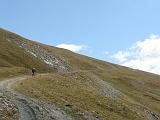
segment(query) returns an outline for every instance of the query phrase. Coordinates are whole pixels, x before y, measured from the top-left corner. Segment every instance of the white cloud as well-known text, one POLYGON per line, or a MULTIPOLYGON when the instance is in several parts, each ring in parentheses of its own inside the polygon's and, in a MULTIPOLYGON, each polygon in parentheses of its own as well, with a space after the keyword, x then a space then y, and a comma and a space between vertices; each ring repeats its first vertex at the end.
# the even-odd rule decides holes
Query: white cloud
POLYGON ((125 51, 120 51, 116 53, 113 57, 117 59, 121 62, 127 61, 127 57, 131 54, 129 52, 125 51))
POLYGON ((80 52, 82 50, 86 49, 86 46, 85 45, 81 45, 71 44, 58 44, 60 45, 56 45, 56 47, 62 48, 70 50, 74 52, 80 52))
POLYGON ((160 74, 160 41, 160 36, 154 35, 150 35, 149 38, 137 42, 132 46, 130 48, 123 51, 120 51, 118 52, 111 57, 113 57, 121 63, 119 64, 129 67, 146 71, 154 73, 160 74))

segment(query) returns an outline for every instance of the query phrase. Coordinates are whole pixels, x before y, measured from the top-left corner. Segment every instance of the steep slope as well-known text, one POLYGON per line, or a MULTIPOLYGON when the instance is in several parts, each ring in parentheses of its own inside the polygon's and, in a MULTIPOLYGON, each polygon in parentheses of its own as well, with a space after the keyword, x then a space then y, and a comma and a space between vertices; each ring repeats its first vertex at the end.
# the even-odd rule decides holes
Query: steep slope
POLYGON ((0 29, 1 37, 1 57, 1 61, 3 62, 1 66, 12 66, 10 65, 25 67, 30 68, 35 67, 41 72, 47 72, 51 71, 52 72, 56 70, 62 71, 66 71, 68 70, 66 66, 65 68, 65 65, 62 60, 58 59, 52 55, 45 49, 43 49, 42 44, 28 40, 22 37, 10 32, 0 29), (5 64, 4 62, 5 60, 5 64))
POLYGON ((5 30, 1 29, 0 30, 0 67, 18 67, 30 69, 34 67, 40 72, 52 72, 57 71, 57 70, 62 72, 64 71, 68 71, 67 66, 66 68, 64 63, 63 65, 63 61, 57 59, 53 56, 49 54, 50 53, 41 47, 39 50, 39 47, 42 46, 40 43, 32 42, 20 36, 5 30))
MULTIPOLYGON (((46 45, 32 41, 26 39, 13 33, 0 29, 0 68, 11 69, 16 67, 29 68, 36 67, 39 72, 44 72, 47 74, 41 74, 27 80, 21 81, 14 86, 16 90, 22 93, 37 99, 42 99, 40 100, 46 101, 59 107, 66 112, 71 116, 76 119, 92 119, 92 117, 97 119, 124 120, 160 120, 160 76, 153 74, 120 66, 78 54, 72 52, 68 50, 56 48, 56 47, 46 45)), ((24 71, 19 73, 26 73, 24 71)))

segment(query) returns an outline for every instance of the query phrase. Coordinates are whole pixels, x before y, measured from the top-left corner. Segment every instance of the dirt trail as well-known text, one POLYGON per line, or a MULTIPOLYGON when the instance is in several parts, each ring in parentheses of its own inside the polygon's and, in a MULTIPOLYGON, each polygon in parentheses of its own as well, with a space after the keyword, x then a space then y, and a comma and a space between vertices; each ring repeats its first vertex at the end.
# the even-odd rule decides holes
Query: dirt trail
POLYGON ((2 92, 4 96, 5 96, 11 100, 17 107, 19 112, 19 120, 70 120, 72 119, 63 112, 63 111, 56 107, 52 105, 50 105, 41 101, 30 98, 17 92, 12 89, 11 90, 11 85, 16 82, 21 80, 25 80, 27 77, 28 76, 24 76, 20 77, 17 77, 10 79, 5 80, 1 82, 0 83, 0 92, 2 92))

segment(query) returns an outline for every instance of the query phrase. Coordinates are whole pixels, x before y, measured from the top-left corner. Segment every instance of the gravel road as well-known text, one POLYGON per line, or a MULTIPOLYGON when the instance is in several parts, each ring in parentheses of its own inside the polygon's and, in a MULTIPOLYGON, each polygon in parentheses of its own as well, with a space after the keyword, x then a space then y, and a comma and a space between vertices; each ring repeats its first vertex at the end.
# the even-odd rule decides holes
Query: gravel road
MULTIPOLYGON (((17 77, 10 79, 5 80, 1 82, 0 83, 0 100, 2 100, 4 104, 0 104, 1 109, 2 107, 8 110, 7 113, 7 114, 12 111, 15 111, 10 115, 12 115, 9 119, 10 119, 17 120, 15 119, 24 120, 71 120, 71 118, 64 113, 65 112, 56 107, 52 105, 50 105, 44 102, 30 98, 19 93, 11 89, 11 85, 16 82, 22 80, 24 80, 28 77, 26 76, 20 76, 22 77, 17 77), (9 102, 6 102, 7 101, 9 102)), ((3 114, 0 116, 1 118, 1 120, 7 120, 7 119, 3 114)), ((3 109, 1 110, 3 111, 5 110, 3 109)), ((1 114, 1 111, 0 112, 1 114)))

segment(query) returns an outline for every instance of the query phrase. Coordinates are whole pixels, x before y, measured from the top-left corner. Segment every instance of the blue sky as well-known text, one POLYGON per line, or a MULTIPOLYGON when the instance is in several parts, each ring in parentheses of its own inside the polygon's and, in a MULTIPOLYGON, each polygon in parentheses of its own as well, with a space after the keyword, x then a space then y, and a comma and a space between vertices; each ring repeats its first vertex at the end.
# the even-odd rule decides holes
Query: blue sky
POLYGON ((22 0, 1 0, 0 15, 0 27, 4 28, 11 31, 15 32, 27 38, 52 45, 56 46, 60 44, 71 44, 85 46, 85 49, 81 50, 80 53, 88 55, 97 58, 109 61, 118 62, 109 57, 121 51, 127 49, 137 42, 137 41, 144 40, 152 34, 156 35, 160 35, 160 1, 158 0, 22 0), (108 55, 105 54, 107 51, 108 55))

